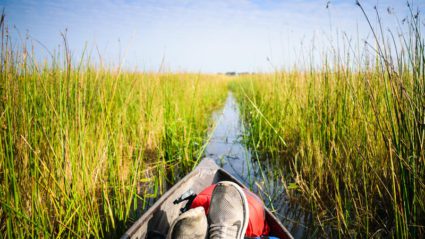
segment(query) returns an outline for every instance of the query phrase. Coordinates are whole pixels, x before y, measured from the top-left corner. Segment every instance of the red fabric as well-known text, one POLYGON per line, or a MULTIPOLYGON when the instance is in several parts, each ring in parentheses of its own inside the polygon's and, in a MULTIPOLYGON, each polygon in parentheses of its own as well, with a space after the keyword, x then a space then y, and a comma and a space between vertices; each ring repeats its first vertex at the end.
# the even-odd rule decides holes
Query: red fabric
MULTIPOLYGON (((255 194, 244 188, 243 189, 245 194, 248 201, 249 213, 249 221, 245 236, 250 237, 255 237, 265 235, 263 236, 269 235, 270 228, 266 221, 265 215, 264 206, 261 200, 255 194)), ((212 193, 216 185, 214 184, 204 189, 201 193, 199 193, 196 197, 192 203, 191 208, 195 208, 201 206, 203 207, 207 215, 208 213, 212 193)))

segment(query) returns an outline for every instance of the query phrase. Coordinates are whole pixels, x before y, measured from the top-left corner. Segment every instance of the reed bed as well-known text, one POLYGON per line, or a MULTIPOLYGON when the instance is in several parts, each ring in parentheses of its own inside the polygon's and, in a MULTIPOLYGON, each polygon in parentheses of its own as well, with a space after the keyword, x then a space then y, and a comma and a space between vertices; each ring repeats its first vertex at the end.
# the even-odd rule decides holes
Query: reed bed
MULTIPOLYGON (((231 87, 238 99, 246 123, 247 135, 246 143, 259 158, 273 163, 273 176, 286 187, 286 194, 299 209, 308 212, 310 221, 306 233, 307 237, 375 237, 420 238, 425 236, 425 84, 425 43, 421 30, 423 26, 419 14, 409 6, 412 15, 404 21, 402 34, 384 33, 380 21, 377 28, 370 26, 375 38, 373 43, 367 43, 365 51, 374 52, 371 57, 358 52, 358 56, 363 56, 360 63, 344 53, 351 52, 351 49, 341 49, 326 56, 322 69, 280 71, 270 74, 243 76, 232 82, 231 87)), ((362 5, 358 3, 359 9, 363 11, 362 5)), ((369 15, 364 16, 369 23, 369 15)))
POLYGON ((69 50, 65 50, 45 63, 36 62, 30 48, 26 48, 26 43, 12 44, 3 16, 1 23, 2 42, 1 51, 0 88, 0 238, 54 238, 92 238, 119 237, 148 205, 150 198, 155 198, 182 175, 190 171, 202 153, 202 145, 210 123, 210 113, 223 103, 227 92, 226 77, 193 74, 143 73, 121 71, 119 67, 112 70, 92 65, 88 57, 83 57, 77 62, 72 62, 69 50))

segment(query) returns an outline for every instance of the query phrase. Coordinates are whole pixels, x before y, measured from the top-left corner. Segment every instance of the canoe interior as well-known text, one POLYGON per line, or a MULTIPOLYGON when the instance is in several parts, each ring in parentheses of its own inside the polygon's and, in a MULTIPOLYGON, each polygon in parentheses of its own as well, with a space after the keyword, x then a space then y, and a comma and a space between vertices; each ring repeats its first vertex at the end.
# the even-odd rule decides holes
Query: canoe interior
MULTIPOLYGON (((210 159, 204 159, 197 168, 187 175, 169 190, 150 208, 145 212, 121 238, 123 239, 127 239, 164 238, 162 235, 166 235, 171 224, 178 216, 182 207, 187 203, 185 202, 175 205, 174 206, 173 201, 185 192, 191 189, 197 194, 201 192, 205 188, 210 185, 222 181, 232 181, 245 188, 243 184, 216 165, 214 161, 210 159)), ((275 236, 282 239, 287 238, 293 238, 287 230, 273 214, 266 208, 266 219, 271 229, 270 236, 275 236)))

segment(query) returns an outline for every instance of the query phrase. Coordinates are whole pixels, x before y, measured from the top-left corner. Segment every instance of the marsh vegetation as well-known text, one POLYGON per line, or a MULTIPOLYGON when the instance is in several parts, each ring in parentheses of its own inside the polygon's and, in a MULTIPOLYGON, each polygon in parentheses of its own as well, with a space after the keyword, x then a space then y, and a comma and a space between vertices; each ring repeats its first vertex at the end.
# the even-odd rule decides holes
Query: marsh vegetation
MULTIPOLYGON (((246 141, 257 157, 270 162, 274 165, 274 177, 279 179, 286 188, 286 194, 307 212, 313 225, 307 225, 310 235, 330 237, 377 237, 422 238, 425 234, 425 147, 425 43, 421 30, 423 26, 419 13, 411 10, 411 16, 405 19, 399 32, 386 34, 381 25, 370 28, 374 35, 374 43, 365 43, 365 48, 354 52, 348 40, 343 48, 324 54, 325 64, 319 69, 280 71, 271 74, 242 77, 230 84, 236 94, 247 125, 246 141), (371 49, 374 54, 363 54, 371 49)), ((369 15, 364 17, 369 22, 369 15)))
POLYGON ((400 32, 386 32, 380 22, 377 27, 370 25, 374 41, 365 43, 364 48, 354 50, 350 43, 323 54, 324 63, 321 68, 302 67, 270 73, 235 76, 161 72, 155 73, 130 72, 119 67, 112 68, 92 63, 90 54, 75 61, 65 43, 64 49, 44 63, 38 62, 30 45, 25 42, 17 43, 10 38, 3 16, 1 23, 0 114, 0 235, 5 238, 45 237, 89 238, 118 237, 164 191, 191 170, 203 156, 213 125, 211 114, 223 105, 230 89, 238 102, 245 131, 243 140, 258 172, 250 185, 279 216, 287 224, 301 220, 281 208, 282 204, 302 212, 306 236, 320 237, 377 237, 420 238, 425 236, 425 45, 421 31, 423 24, 420 14, 409 8, 411 15, 402 22, 400 32))

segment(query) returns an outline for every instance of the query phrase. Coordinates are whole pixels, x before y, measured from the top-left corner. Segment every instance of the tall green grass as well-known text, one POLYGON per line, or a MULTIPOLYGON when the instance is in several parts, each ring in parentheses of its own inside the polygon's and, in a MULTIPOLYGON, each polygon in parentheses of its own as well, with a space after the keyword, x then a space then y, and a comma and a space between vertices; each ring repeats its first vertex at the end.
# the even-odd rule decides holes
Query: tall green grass
MULTIPOLYGON (((326 58, 322 69, 303 71, 278 72, 271 74, 244 76, 232 83, 232 89, 236 92, 247 126, 249 147, 263 158, 272 161, 275 167, 274 171, 282 175, 277 178, 287 185, 287 194, 310 213, 313 223, 307 232, 326 237, 376 237, 421 238, 425 236, 425 96, 425 43, 421 30, 423 26, 419 14, 409 5, 410 17, 406 19, 399 37, 394 32, 384 33, 381 21, 375 27, 370 24, 375 40, 366 47, 375 53, 373 59, 365 57, 360 64, 341 52, 350 52, 350 49, 343 49, 327 58, 333 60, 331 65, 326 58)), ((363 6, 358 2, 359 9, 364 12, 363 6)), ((365 14, 365 19, 370 23, 369 16, 365 14)))
POLYGON ((146 207, 150 198, 155 198, 182 175, 190 171, 200 152, 208 128, 211 112, 222 104, 227 93, 226 78, 192 74, 183 74, 123 72, 120 68, 108 69, 94 66, 86 57, 73 63, 68 49, 61 53, 64 57, 55 57, 49 60, 49 64, 36 62, 32 50, 25 45, 13 45, 2 15, 1 30, 2 36, 0 86, 0 238, 50 238, 54 237, 69 238, 88 238, 119 237, 123 232, 141 213, 141 208, 146 207))

